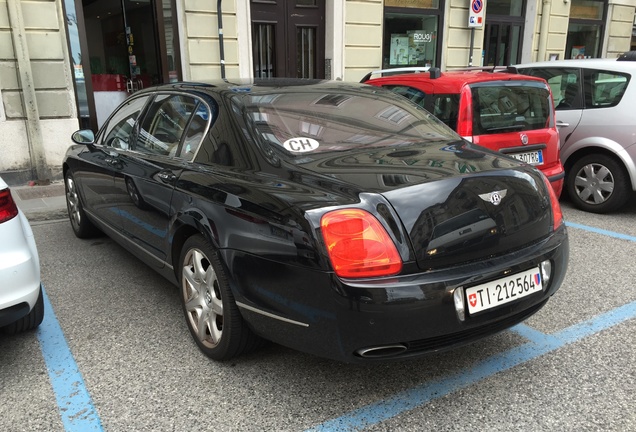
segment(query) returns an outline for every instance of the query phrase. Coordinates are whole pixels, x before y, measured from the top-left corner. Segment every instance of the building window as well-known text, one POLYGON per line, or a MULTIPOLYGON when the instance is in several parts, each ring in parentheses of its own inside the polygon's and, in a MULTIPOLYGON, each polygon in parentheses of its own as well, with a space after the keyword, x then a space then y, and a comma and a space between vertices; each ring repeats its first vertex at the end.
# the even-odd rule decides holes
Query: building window
POLYGON ((383 68, 391 68, 411 66, 431 67, 439 66, 441 49, 438 34, 439 24, 443 6, 440 0, 385 0, 383 48, 383 68))
POLYGON ((596 58, 601 57, 601 44, 604 28, 604 24, 607 8, 607 2, 604 0, 572 0, 566 46, 565 56, 572 59, 583 58, 596 58))

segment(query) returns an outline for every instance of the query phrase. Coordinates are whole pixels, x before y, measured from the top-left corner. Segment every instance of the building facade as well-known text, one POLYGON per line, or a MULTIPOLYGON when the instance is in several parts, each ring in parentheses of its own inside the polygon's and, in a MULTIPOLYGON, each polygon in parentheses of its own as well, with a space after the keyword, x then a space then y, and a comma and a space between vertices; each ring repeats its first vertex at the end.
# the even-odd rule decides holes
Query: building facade
POLYGON ((71 133, 79 128, 98 128, 115 106, 135 90, 161 83, 217 79, 240 80, 258 77, 300 77, 358 81, 371 70, 411 66, 450 68, 504 65, 559 58, 614 57, 636 46, 635 0, 187 0, 0 0, 0 173, 11 185, 29 180, 60 179, 60 165, 71 133))

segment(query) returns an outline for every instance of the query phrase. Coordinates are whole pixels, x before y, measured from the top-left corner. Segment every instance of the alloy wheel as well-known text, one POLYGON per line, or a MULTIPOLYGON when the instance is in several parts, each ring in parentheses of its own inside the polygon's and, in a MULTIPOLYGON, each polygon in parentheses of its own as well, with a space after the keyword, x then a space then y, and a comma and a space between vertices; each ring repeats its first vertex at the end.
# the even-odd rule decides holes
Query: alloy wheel
POLYGON ((187 318, 199 341, 205 346, 209 348, 217 346, 223 334, 223 302, 218 278, 206 254, 198 248, 189 250, 183 262, 182 281, 182 290, 187 318))
POLYGON ((79 198, 75 184, 73 178, 69 177, 66 178, 66 196, 67 206, 70 218, 72 223, 77 227, 81 226, 82 219, 81 212, 81 206, 79 198))

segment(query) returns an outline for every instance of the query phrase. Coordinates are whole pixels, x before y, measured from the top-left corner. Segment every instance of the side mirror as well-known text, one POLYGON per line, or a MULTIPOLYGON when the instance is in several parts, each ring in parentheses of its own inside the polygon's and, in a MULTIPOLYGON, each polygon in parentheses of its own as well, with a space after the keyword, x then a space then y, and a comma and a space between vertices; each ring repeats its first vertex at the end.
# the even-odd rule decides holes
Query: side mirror
POLYGON ((95 143, 95 136, 92 130, 87 129, 83 130, 79 130, 72 134, 71 138, 73 142, 77 144, 88 145, 95 143))

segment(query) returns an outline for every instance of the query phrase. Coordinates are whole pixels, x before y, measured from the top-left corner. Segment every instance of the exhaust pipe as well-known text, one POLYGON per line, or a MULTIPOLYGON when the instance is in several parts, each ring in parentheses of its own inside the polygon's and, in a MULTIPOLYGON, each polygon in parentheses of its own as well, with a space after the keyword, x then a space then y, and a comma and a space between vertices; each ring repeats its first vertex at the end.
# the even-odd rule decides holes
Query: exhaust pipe
POLYGON ((406 351, 407 347, 403 344, 394 344, 392 345, 388 345, 373 347, 358 349, 356 352, 357 355, 364 358, 378 358, 391 357, 396 356, 406 351))

